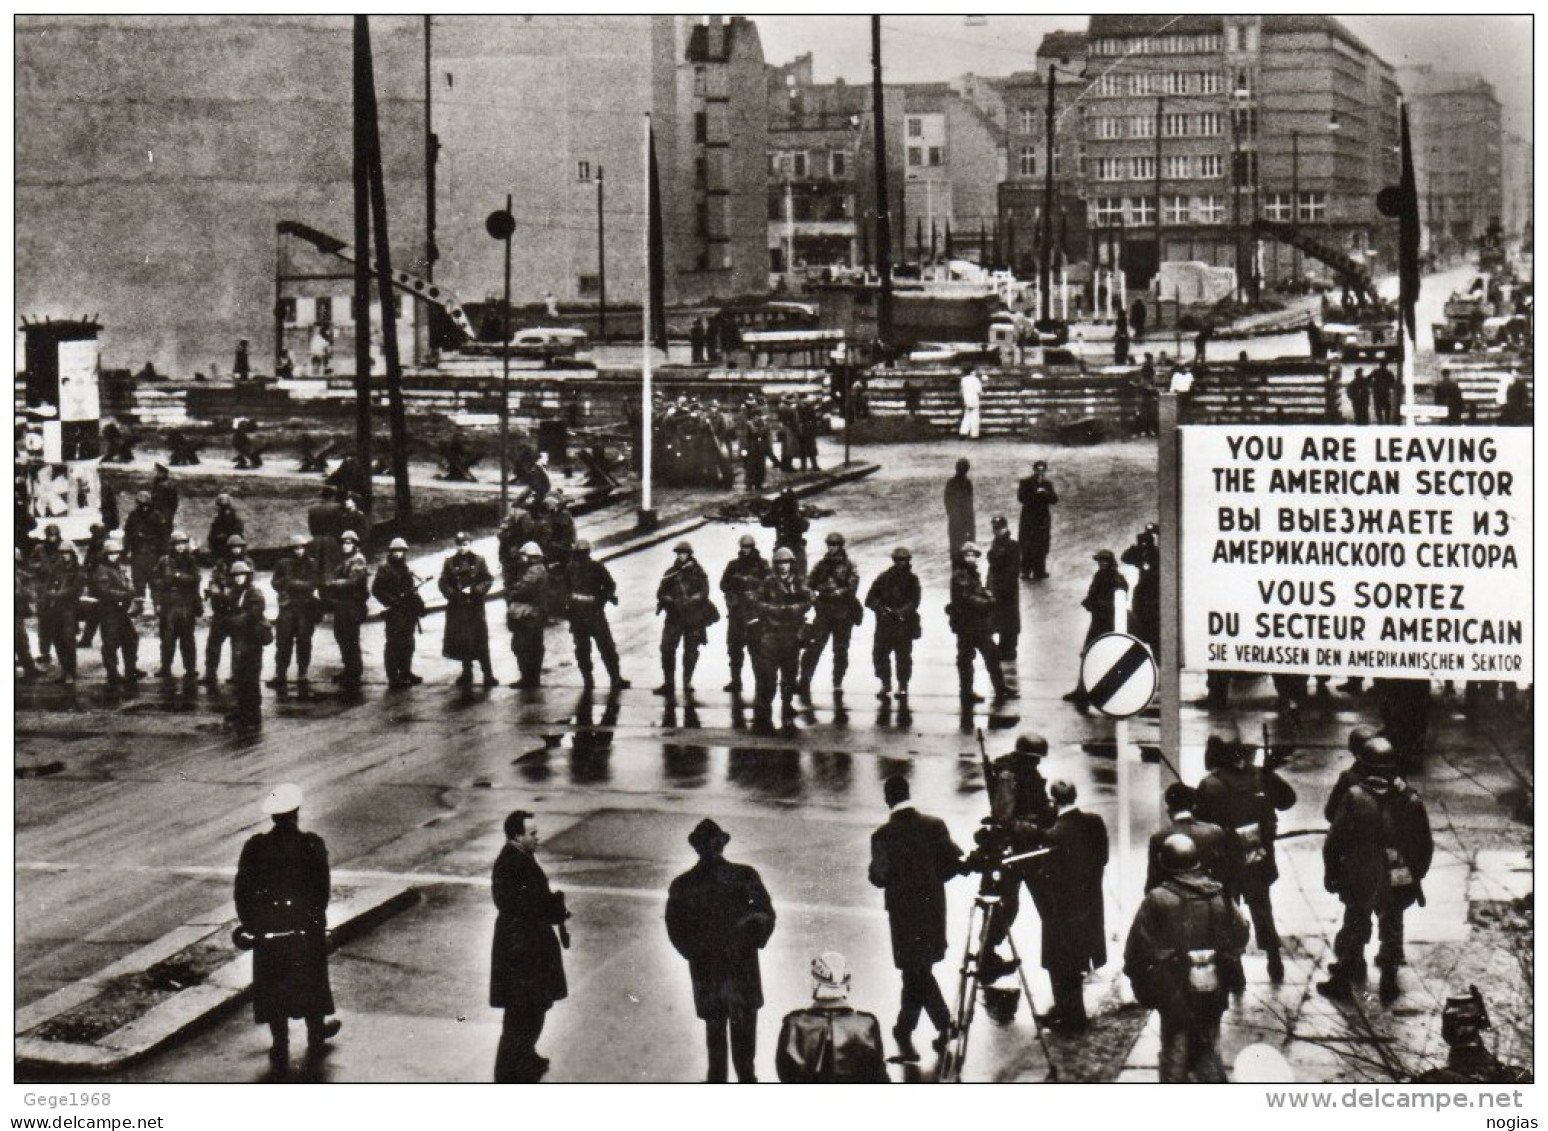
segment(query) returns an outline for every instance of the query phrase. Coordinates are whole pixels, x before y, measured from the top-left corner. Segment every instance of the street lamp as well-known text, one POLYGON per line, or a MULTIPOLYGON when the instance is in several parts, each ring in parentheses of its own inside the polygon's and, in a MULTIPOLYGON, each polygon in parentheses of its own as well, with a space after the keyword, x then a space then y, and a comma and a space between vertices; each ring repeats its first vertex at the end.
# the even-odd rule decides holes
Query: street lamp
POLYGON ((502 519, 508 510, 509 478, 508 460, 509 410, 508 392, 509 387, 511 278, 512 236, 516 225, 512 211, 512 196, 508 194, 504 209, 490 213, 486 220, 486 229, 491 237, 504 243, 504 299, 502 311, 502 376, 500 400, 500 463, 501 467, 500 494, 502 519))
POLYGON ((1054 148, 1056 75, 1079 79, 1085 77, 1085 72, 1062 68, 1051 62, 1048 69, 1045 115, 1045 198, 1043 211, 1042 248, 1039 280, 1040 284, 1041 316, 1044 321, 1051 321, 1051 304, 1052 226, 1054 191, 1054 148))

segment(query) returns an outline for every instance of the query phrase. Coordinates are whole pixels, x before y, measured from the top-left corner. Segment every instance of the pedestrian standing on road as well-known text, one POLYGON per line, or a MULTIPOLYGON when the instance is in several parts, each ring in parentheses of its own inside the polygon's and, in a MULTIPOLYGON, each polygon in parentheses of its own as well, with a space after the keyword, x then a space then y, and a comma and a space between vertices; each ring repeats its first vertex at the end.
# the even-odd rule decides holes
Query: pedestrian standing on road
POLYGON ((472 666, 477 661, 483 673, 483 685, 487 688, 497 687, 498 681, 492 673, 488 628, 485 604, 493 584, 493 577, 484 558, 472 549, 470 536, 465 532, 458 532, 455 537, 456 551, 445 559, 438 583, 439 590, 447 601, 442 656, 462 663, 462 671, 456 683, 458 687, 469 688, 473 682, 472 666))
POLYGON ((231 567, 238 561, 252 562, 247 558, 245 537, 234 533, 228 539, 225 554, 215 560, 204 594, 210 601, 210 616, 205 648, 204 683, 212 692, 219 687, 218 672, 225 643, 229 639, 233 609, 233 587, 230 581, 231 567))
POLYGON ((826 538, 827 552, 811 571, 807 584, 814 602, 814 617, 803 653, 798 693, 804 701, 810 702, 812 677, 829 639, 833 642, 832 676, 834 694, 840 694, 848 663, 849 647, 853 628, 860 623, 863 610, 857 595, 859 582, 858 573, 846 552, 844 535, 832 531, 826 538))
POLYGON ((763 582, 753 598, 754 616, 751 635, 752 656, 755 679, 755 723, 762 728, 772 727, 772 706, 776 689, 781 696, 784 722, 790 720, 799 673, 801 646, 806 629, 806 614, 812 605, 812 598, 797 568, 796 554, 789 548, 782 546, 774 552, 771 573, 763 582))
POLYGON ((1241 854, 1234 832, 1198 818, 1194 811, 1197 805, 1197 794, 1194 788, 1180 781, 1167 786, 1163 799, 1171 824, 1151 835, 1148 847, 1148 864, 1144 890, 1149 891, 1165 881, 1167 874, 1161 865, 1161 850, 1167 838, 1176 833, 1186 834, 1197 847, 1200 866, 1206 875, 1220 884, 1229 902, 1235 903, 1236 872, 1241 854))
POLYGON ((420 621, 427 611, 419 591, 420 581, 409 566, 407 560, 408 543, 402 538, 394 538, 389 545, 386 561, 377 571, 371 583, 371 595, 384 607, 385 645, 384 664, 389 689, 404 689, 424 681, 411 670, 417 634, 420 629, 420 621))
POLYGON ((621 676, 618 654, 607 619, 606 605, 618 603, 616 583, 606 565, 593 559, 591 543, 583 539, 575 542, 567 574, 569 591, 568 614, 578 669, 586 689, 594 686, 591 652, 594 643, 608 675, 613 689, 622 689, 631 686, 631 682, 621 676))
POLYGON ((958 431, 959 437, 976 440, 980 437, 981 425, 980 411, 983 382, 981 377, 973 367, 967 366, 962 369, 959 385, 959 390, 963 407, 963 411, 958 431))
POLYGON ((40 609, 40 622, 46 618, 49 623, 59 663, 58 682, 67 686, 75 684, 77 672, 77 649, 76 636, 79 605, 85 583, 85 575, 78 559, 78 550, 72 542, 64 541, 60 547, 58 560, 47 576, 47 586, 40 609))
POLYGON ((346 530, 340 537, 342 559, 324 586, 324 592, 333 610, 333 633, 339 648, 343 669, 338 679, 344 694, 351 695, 359 693, 363 675, 363 660, 360 643, 360 632, 368 611, 369 571, 365 557, 359 551, 359 538, 353 530, 346 530))
POLYGON ((245 522, 235 509, 231 496, 223 492, 216 496, 216 512, 211 522, 207 538, 207 546, 212 559, 220 558, 222 548, 228 544, 230 536, 234 534, 245 536, 245 522))
POLYGON ((997 702, 1011 697, 991 630, 991 617, 995 599, 981 581, 978 571, 980 552, 976 544, 970 541, 962 544, 951 582, 951 598, 947 610, 951 628, 957 637, 956 664, 959 681, 959 699, 965 704, 982 701, 982 697, 974 692, 974 657, 981 657, 990 679, 997 702))
POLYGON ((169 679, 173 677, 172 665, 175 652, 181 652, 184 680, 190 684, 197 679, 198 669, 195 631, 198 618, 203 610, 200 594, 201 572, 193 555, 189 535, 181 530, 172 534, 170 552, 158 563, 152 584, 157 600, 160 636, 160 665, 156 673, 157 678, 169 679))
MULTIPOLYGON (((108 537, 109 528, 103 522, 91 523, 83 560, 83 571, 88 580, 96 567, 102 561, 103 547, 108 537)), ((87 606, 82 617, 80 635, 78 643, 79 647, 85 648, 90 646, 97 631, 100 621, 98 608, 94 602, 87 606)))
POLYGON ((329 1017, 336 1012, 328 975, 326 910, 331 897, 331 880, 327 847, 320 835, 299 830, 299 809, 304 798, 299 786, 287 782, 267 792, 261 810, 272 819, 272 829, 249 838, 241 853, 234 884, 235 906, 241 925, 237 933, 238 944, 253 949, 253 1010, 255 1023, 269 1026, 273 1040, 269 1059, 278 1068, 289 1064, 289 1019, 305 1019, 309 1059, 323 1056, 328 1041, 340 1031, 343 1022, 329 1017))
POLYGON ((123 539, 128 548, 131 579, 135 589, 135 595, 143 600, 157 563, 166 553, 170 542, 171 524, 164 514, 153 506, 150 491, 139 491, 136 496, 136 505, 124 520, 123 539))
POLYGON ((544 655, 548 597, 548 580, 541 547, 534 541, 520 547, 516 572, 505 594, 507 626, 511 634, 511 646, 518 666, 519 678, 510 685, 518 689, 535 689, 541 687, 544 655))
POLYGON ((1054 485, 1046 476, 1047 461, 1034 461, 1031 475, 1022 479, 1018 485, 1018 501, 1021 507, 1019 527, 1019 539, 1021 554, 1021 575, 1035 580, 1047 579, 1047 558, 1051 544, 1051 509, 1059 500, 1054 485))
POLYGON ((39 638, 38 663, 48 667, 55 644, 56 622, 50 611, 49 597, 51 582, 62 555, 62 534, 58 524, 50 523, 45 528, 43 541, 34 547, 29 557, 29 571, 32 581, 33 595, 38 607, 38 634, 39 638))
POLYGON ((695 827, 687 840, 699 855, 698 862, 670 884, 666 909, 667 932, 672 945, 689 963, 696 1013, 705 1024, 708 1061, 707 1083, 724 1083, 727 1079, 727 1040, 729 1031, 730 1059, 740 1083, 756 1083, 755 1065, 757 1013, 763 1004, 759 955, 775 928, 776 915, 766 888, 755 868, 726 861, 722 852, 731 838, 714 820, 706 818, 695 827))
POLYGON ((990 523, 993 535, 987 554, 986 585, 995 600, 990 616, 991 629, 1008 679, 1015 681, 1019 637, 1021 629, 1019 576, 1020 572, 1020 545, 1010 534, 1008 520, 1003 516, 995 516, 990 523))
POLYGON ((122 565, 123 543, 110 538, 104 545, 103 559, 92 573, 88 582, 89 593, 96 599, 100 617, 101 654, 106 672, 107 686, 111 689, 126 684, 132 689, 144 673, 137 668, 138 636, 133 617, 139 612, 140 599, 128 572, 122 565))
POLYGON ((1124 970, 1139 1005, 1159 1012, 1161 1029, 1160 1083, 1226 1083, 1226 1076, 1219 1052, 1219 1027, 1230 994, 1246 988, 1240 957, 1247 938, 1247 927, 1226 899, 1219 884, 1205 875, 1200 867, 1197 848, 1185 834, 1172 834, 1163 842, 1158 859, 1167 879, 1146 894, 1131 926, 1125 945, 1124 970))
POLYGON ((911 550, 900 545, 892 553, 892 566, 877 577, 868 590, 864 605, 874 613, 873 666, 881 687, 876 697, 884 702, 889 701, 892 691, 892 670, 895 663, 897 683, 897 697, 901 705, 906 703, 913 668, 912 657, 913 642, 923 634, 919 614, 921 586, 911 567, 911 550))
POLYGON ((884 781, 883 794, 890 811, 889 820, 872 834, 869 881, 884 891, 894 963, 902 977, 901 1005, 893 1033, 901 1063, 920 1059, 911 1039, 923 1011, 937 1031, 937 1050, 951 1038, 952 1018, 933 970, 946 953, 946 882, 960 874, 962 854, 942 820, 919 813, 912 803, 909 781, 895 774, 884 781))
POLYGON ((1376 424, 1389 424, 1397 422, 1394 410, 1398 385, 1394 375, 1383 361, 1371 375, 1371 384, 1376 424))
POLYGON ((253 584, 253 567, 247 560, 240 560, 232 564, 229 577, 232 595, 229 628, 232 645, 232 679, 235 694, 232 709, 225 717, 226 728, 241 736, 256 734, 261 728, 263 649, 274 640, 272 627, 265 618, 266 602, 263 592, 253 584))
POLYGON ((970 463, 967 459, 959 459, 956 463, 955 475, 945 484, 944 499, 948 525, 948 542, 952 565, 956 565, 956 557, 964 543, 975 541, 974 492, 972 481, 969 477, 970 463))
POLYGON ((830 950, 812 959, 811 972, 814 984, 812 1005, 787 1014, 783 1021, 776 1054, 776 1069, 780 1083, 888 1083, 878 1020, 874 1015, 853 1009, 849 1003, 850 971, 846 957, 830 950))
POLYGON ((1347 389, 1347 393, 1355 425, 1370 425, 1370 413, 1372 394, 1372 383, 1361 368, 1356 368, 1347 389))
POLYGON ((1038 1019, 1046 1026, 1061 1033, 1084 1032, 1088 1023, 1083 997, 1083 982, 1086 971, 1100 969, 1107 961, 1102 879, 1109 856, 1108 833, 1101 816, 1078 809, 1076 786, 1060 779, 1049 786, 1049 796, 1058 814, 1039 840, 1050 852, 1032 864, 1029 886, 1042 924, 1041 961, 1050 978, 1054 1003, 1051 1010, 1038 1019))
POLYGON ((1296 792, 1275 770, 1253 764, 1251 748, 1239 742, 1226 746, 1226 762, 1203 778, 1197 788, 1196 814, 1199 818, 1234 832, 1241 854, 1237 862, 1238 893, 1247 906, 1257 946, 1265 952, 1268 977, 1274 985, 1282 982, 1284 975, 1280 941, 1275 924, 1270 891, 1278 876, 1275 848, 1277 813, 1290 809, 1296 802, 1296 792))
POLYGON ((570 918, 563 892, 553 891, 535 853, 540 838, 534 813, 515 809, 504 821, 505 842, 492 869, 491 890, 498 913, 492 945, 489 1000, 492 1007, 505 1010, 493 1077, 496 1083, 536 1083, 547 1070, 550 1062, 535 1051, 551 1005, 568 996, 561 948, 570 946, 565 921, 570 918))
POLYGON ((699 651, 707 641, 706 628, 719 619, 719 613, 711 600, 708 577, 694 556, 691 544, 681 540, 674 547, 674 562, 665 572, 658 586, 656 611, 665 616, 660 648, 663 682, 653 693, 671 698, 675 696, 677 652, 680 643, 682 648, 682 689, 685 695, 693 693, 692 679, 698 660, 699 651))
POLYGON ((318 561, 313 552, 316 542, 298 533, 290 539, 290 552, 277 562, 271 580, 277 599, 275 676, 267 685, 283 694, 288 689, 288 675, 292 654, 296 659, 298 685, 302 690, 309 687, 308 673, 312 655, 312 640, 321 611, 317 589, 321 578, 318 561))
POLYGON ((1159 656, 1160 646, 1159 525, 1148 522, 1134 543, 1121 554, 1121 563, 1135 567, 1139 575, 1133 590, 1133 599, 1129 617, 1129 631, 1149 646, 1154 656, 1159 656))
POLYGON ((752 535, 742 535, 739 541, 738 553, 724 568, 719 585, 727 606, 727 645, 731 679, 723 690, 738 694, 743 690, 742 675, 746 653, 752 641, 753 624, 757 621, 756 594, 771 572, 770 562, 763 558, 752 535))
MULTIPOLYGON (((1115 623, 1115 596, 1118 591, 1128 591, 1128 582, 1117 567, 1117 560, 1111 551, 1103 549, 1097 552, 1092 559, 1098 564, 1081 605, 1091 616, 1081 651, 1082 660, 1091 643, 1104 634, 1122 631, 1126 626, 1115 623)), ((1076 689, 1062 697, 1065 701, 1073 703, 1082 714, 1089 710, 1088 690, 1085 686, 1083 676, 1078 676, 1076 689)))
POLYGON ((1398 969, 1405 963, 1403 915, 1411 905, 1424 903, 1422 884, 1432 862, 1434 845, 1426 808, 1420 796, 1400 778, 1398 758, 1388 743, 1376 737, 1365 745, 1361 781, 1350 788, 1339 804, 1324 843, 1324 887, 1344 904, 1344 921, 1334 940, 1335 963, 1329 968, 1330 978, 1316 985, 1319 993, 1336 1001, 1353 1001, 1352 982, 1363 980, 1366 971, 1365 950, 1371 935, 1371 915, 1376 915, 1379 946, 1375 962, 1380 969, 1379 997, 1387 1005, 1400 995, 1398 969))

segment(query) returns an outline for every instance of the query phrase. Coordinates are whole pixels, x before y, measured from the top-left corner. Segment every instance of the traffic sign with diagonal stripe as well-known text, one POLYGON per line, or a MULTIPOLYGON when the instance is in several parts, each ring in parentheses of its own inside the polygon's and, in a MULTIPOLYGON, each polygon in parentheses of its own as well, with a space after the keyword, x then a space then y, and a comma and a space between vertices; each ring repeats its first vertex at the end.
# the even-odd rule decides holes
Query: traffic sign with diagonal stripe
POLYGON ((1120 633, 1110 633, 1099 637, 1090 644, 1082 658, 1081 673, 1089 704, 1112 718, 1127 718, 1140 712, 1149 704, 1157 686, 1157 670, 1155 661, 1147 645, 1135 637, 1120 633))

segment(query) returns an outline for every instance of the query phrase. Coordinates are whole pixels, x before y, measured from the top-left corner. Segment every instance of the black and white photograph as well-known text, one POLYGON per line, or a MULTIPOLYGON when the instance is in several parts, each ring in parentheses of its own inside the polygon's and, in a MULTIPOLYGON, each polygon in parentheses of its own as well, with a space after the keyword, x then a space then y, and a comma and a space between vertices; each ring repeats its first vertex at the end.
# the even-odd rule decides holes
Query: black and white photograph
MULTIPOLYGON (((382 1128, 448 1118, 448 1089, 380 1085, 796 1083, 1085 1083, 1044 1117, 1190 1113, 1396 1120, 1443 1097, 1470 1126, 1527 1127, 1534 1071, 1534 627, 1533 15, 423 13, 20 14, 13 16, 14 537, 12 1127, 258 1127, 336 1083, 382 1128), (1122 1088, 1236 1083, 1233 1093, 1122 1088)), ((762 1110, 708 1092, 652 1089, 663 1119, 811 1117, 810 1096, 762 1110)), ((623 1094, 589 1087, 521 1103, 551 1119, 623 1094)))

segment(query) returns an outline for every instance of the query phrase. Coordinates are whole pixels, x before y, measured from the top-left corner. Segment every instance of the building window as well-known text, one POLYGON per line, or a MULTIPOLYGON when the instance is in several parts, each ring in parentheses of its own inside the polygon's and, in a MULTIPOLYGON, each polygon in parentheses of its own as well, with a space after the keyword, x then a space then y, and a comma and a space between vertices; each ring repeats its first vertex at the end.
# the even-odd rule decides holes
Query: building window
POLYGON ((1304 221, 1319 222, 1326 219, 1327 211, 1326 197, 1325 193, 1319 192, 1304 193, 1300 193, 1300 219, 1304 221))
POLYGON ((1130 221, 1141 226, 1154 224, 1156 215, 1154 199, 1150 197, 1130 198, 1130 221))
POLYGON ((1123 158, 1111 157, 1098 157, 1095 163, 1095 179, 1099 181, 1114 181, 1123 179, 1125 171, 1125 162, 1123 158))
POLYGON ((933 167, 943 165, 943 151, 941 147, 935 147, 929 147, 929 165, 933 167))
POLYGON ((1163 214, 1165 223, 1173 225, 1187 223, 1190 218, 1190 202, 1187 196, 1165 196, 1163 214))
POLYGON ((1036 121, 1036 111, 1030 108, 1022 108, 1019 112, 1019 122, 1020 132, 1025 133, 1029 133, 1034 132, 1036 121))
POLYGON ((1266 218, 1275 221, 1290 221, 1292 217, 1291 196, 1286 193, 1273 193, 1266 195, 1263 199, 1263 208, 1266 218))
POLYGON ((1103 75, 1097 80, 1096 88, 1098 96, 1121 96, 1126 93, 1125 76, 1120 75, 1109 72, 1103 75))
POLYGON ((1218 71, 1202 72, 1199 77, 1201 94, 1215 94, 1222 93, 1224 89, 1224 75, 1218 71))
POLYGON ((1198 176, 1202 179, 1218 179, 1224 176, 1224 157, 1219 154, 1207 154, 1199 157, 1198 176))
POLYGON ((695 183, 696 187, 702 189, 708 187, 708 164, 706 158, 702 155, 695 158, 695 183))
POLYGON ((908 165, 911 167, 920 167, 923 163, 923 151, 921 147, 911 146, 908 149, 908 165))
POLYGON ((330 296, 320 296, 314 299, 314 323, 321 325, 330 325, 333 321, 333 302, 330 296))
POLYGON ((1037 175, 1037 149, 1033 146, 1022 146, 1019 152, 1018 165, 1019 175, 1028 177, 1037 175))
POLYGON ((702 96, 707 93, 707 71, 705 67, 701 66, 695 66, 693 74, 693 90, 696 95, 702 96))
POLYGON ((1129 136, 1133 138, 1153 138, 1155 134, 1155 119, 1153 115, 1146 114, 1129 118, 1129 136))
POLYGON ((1233 88, 1232 94, 1244 97, 1251 96, 1252 88, 1250 71, 1245 68, 1237 68, 1234 73, 1233 88))
POLYGON ((694 116, 694 141, 699 144, 704 144, 708 141, 707 114, 703 111, 697 111, 694 116))
POLYGON ((709 233, 709 209, 707 201, 700 201, 696 204, 695 213, 695 233, 700 237, 707 237, 709 233))
POLYGON ((1161 92, 1163 76, 1155 73, 1145 72, 1129 75, 1129 93, 1133 95, 1149 95, 1161 92))
POLYGON ((1186 155, 1165 155, 1163 159, 1163 176, 1170 180, 1181 180, 1189 178, 1192 174, 1192 158, 1186 155))
POLYGON ((297 301, 293 296, 279 299, 277 312, 280 320, 284 325, 297 325, 297 301))
POLYGON ((772 221, 781 221, 784 217, 784 193, 775 191, 768 195, 768 219, 772 221))
POLYGON ((1117 139, 1123 136, 1124 120, 1117 117, 1103 116, 1095 119, 1095 136, 1101 139, 1117 139))
POLYGON ((1206 112, 1198 115, 1199 136, 1210 137, 1216 137, 1221 135, 1223 127, 1223 115, 1217 112, 1206 112))
POLYGON ((1241 139, 1250 139, 1256 137, 1258 123, 1256 107, 1244 107, 1233 110, 1236 134, 1241 139))
POLYGON ((1094 214, 1094 221, 1096 225, 1101 227, 1114 226, 1122 221, 1124 211, 1122 198, 1113 198, 1104 197, 1095 199, 1094 214))
POLYGON ((922 119, 915 117, 907 118, 907 136, 911 138, 920 138, 923 136, 922 119))
POLYGON ((807 152, 803 151, 792 152, 792 176, 796 179, 805 179, 808 172, 807 152))
POLYGON ((1185 72, 1167 72, 1161 76, 1162 80, 1162 93, 1170 95, 1182 95, 1188 93, 1188 83, 1189 75, 1185 72))
POLYGON ((1216 194, 1196 198, 1195 205, 1195 217, 1199 222, 1213 224, 1224 223, 1226 216, 1226 210, 1224 198, 1216 194))
POLYGON ((1233 24, 1227 26, 1226 31, 1226 50, 1233 52, 1241 50, 1240 26, 1233 24))
POLYGON ((588 184, 591 180, 591 167, 589 161, 580 161, 577 165, 577 181, 588 184))
POLYGON ((600 293, 600 277, 594 274, 584 275, 577 276, 577 296, 582 297, 597 297, 600 293))
POLYGON ((1156 171, 1155 157, 1148 156, 1135 156, 1131 158, 1130 178, 1137 180, 1149 180, 1154 179, 1156 171))
POLYGON ((834 150, 830 152, 831 174, 834 179, 843 179, 848 177, 847 153, 839 150, 834 150))
POLYGON ((1175 138, 1189 136, 1189 115, 1183 114, 1163 114, 1162 119, 1162 128, 1163 136, 1175 138))

